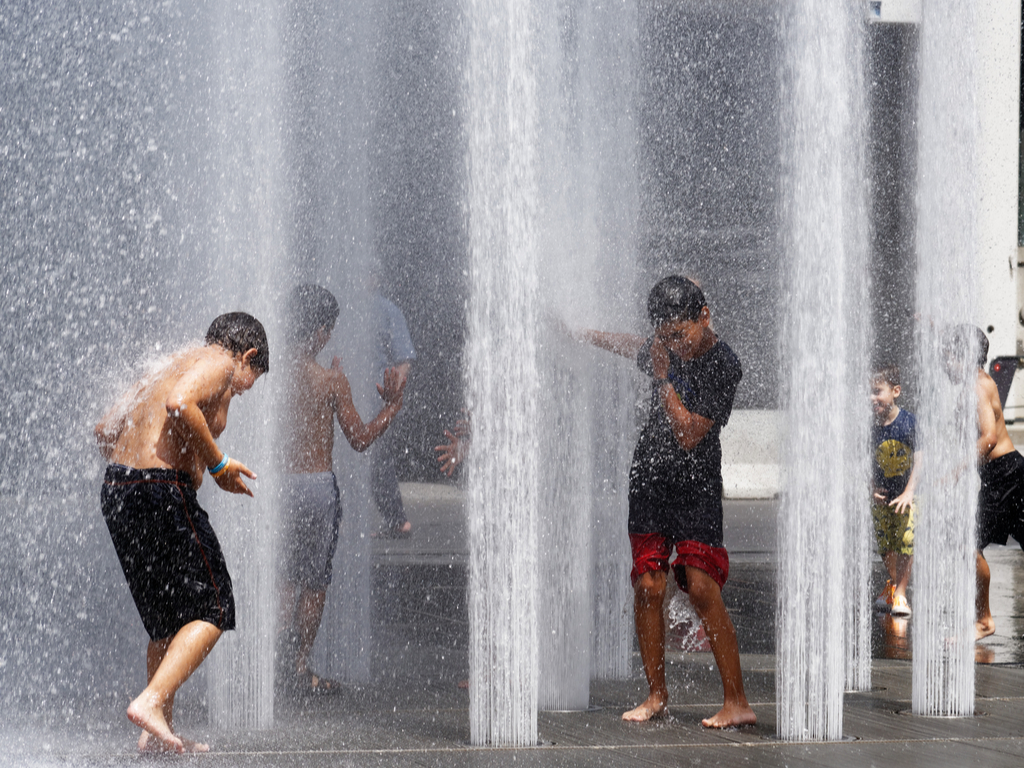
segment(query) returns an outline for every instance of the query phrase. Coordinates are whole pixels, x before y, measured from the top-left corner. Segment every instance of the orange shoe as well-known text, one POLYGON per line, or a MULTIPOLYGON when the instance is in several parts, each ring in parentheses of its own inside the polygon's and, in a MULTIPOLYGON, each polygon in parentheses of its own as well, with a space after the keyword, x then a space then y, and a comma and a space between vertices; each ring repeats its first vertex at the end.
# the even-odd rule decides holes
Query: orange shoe
POLYGON ((893 617, 909 617, 912 613, 908 600, 905 596, 894 596, 890 611, 893 617))

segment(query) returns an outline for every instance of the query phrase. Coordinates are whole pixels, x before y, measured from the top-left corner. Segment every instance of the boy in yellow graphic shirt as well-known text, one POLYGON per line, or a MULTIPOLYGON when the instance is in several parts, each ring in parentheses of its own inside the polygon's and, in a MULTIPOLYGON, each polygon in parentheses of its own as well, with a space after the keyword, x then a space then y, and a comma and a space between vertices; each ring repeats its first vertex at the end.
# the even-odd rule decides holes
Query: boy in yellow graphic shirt
POLYGON ((916 420, 912 414, 898 407, 895 402, 901 392, 899 372, 897 366, 884 366, 873 372, 871 386, 871 397, 874 415, 872 442, 874 448, 872 513, 879 551, 889 575, 886 587, 876 600, 875 607, 896 616, 910 616, 911 610, 906 595, 913 558, 914 520, 915 516, 914 491, 919 473, 920 453, 917 449, 916 420))

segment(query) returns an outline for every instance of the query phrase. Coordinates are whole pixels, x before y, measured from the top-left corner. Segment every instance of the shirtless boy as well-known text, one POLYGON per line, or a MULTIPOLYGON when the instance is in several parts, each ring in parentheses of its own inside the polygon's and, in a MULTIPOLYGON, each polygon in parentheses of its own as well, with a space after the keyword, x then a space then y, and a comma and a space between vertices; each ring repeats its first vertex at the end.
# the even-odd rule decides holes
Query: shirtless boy
POLYGON ((209 746, 180 738, 173 729, 174 694, 206 657, 223 632, 236 626, 231 582, 218 540, 195 496, 207 469, 223 491, 253 496, 241 477, 257 477, 244 465, 221 451, 215 442, 226 427, 230 400, 250 389, 258 377, 269 369, 269 350, 264 327, 251 315, 238 312, 216 317, 206 334, 206 346, 176 352, 157 370, 140 380, 99 422, 94 430, 100 451, 109 462, 101 495, 102 511, 131 592, 150 639, 147 651, 147 687, 128 707, 127 718, 143 729, 138 746, 141 751, 205 752, 209 746))
POLYGON ((756 717, 745 696, 736 633, 720 593, 728 574, 728 555, 722 543, 723 518, 720 432, 728 420, 742 369, 733 351, 711 330, 711 315, 700 287, 686 278, 672 275, 656 284, 648 296, 648 314, 656 332, 648 339, 630 334, 586 331, 581 336, 592 344, 634 360, 652 379, 649 417, 636 446, 630 472, 629 497, 629 533, 633 556, 634 614, 642 661, 649 686, 649 696, 641 705, 623 714, 623 720, 644 721, 665 714, 668 702, 665 669, 665 628, 663 610, 671 551, 676 550, 675 579, 686 590, 708 638, 723 682, 724 704, 719 712, 701 722, 705 727, 718 728, 756 723, 756 717))
POLYGON ((976 593, 976 638, 980 639, 996 632, 989 601, 990 570, 982 551, 991 543, 1005 544, 1011 534, 1024 549, 1024 457, 1015 448, 1008 434, 996 383, 983 369, 990 344, 982 329, 970 326, 959 326, 950 333, 946 351, 947 369, 955 379, 957 374, 956 357, 972 346, 971 334, 975 337, 978 353, 976 364, 976 384, 978 435, 977 443, 978 467, 981 480, 977 512, 976 593))
POLYGON ((287 395, 283 436, 283 464, 285 472, 282 614, 282 639, 291 647, 280 649, 281 686, 293 694, 331 692, 337 685, 309 670, 309 658, 318 631, 332 574, 332 561, 337 546, 341 514, 340 496, 332 469, 335 417, 352 448, 361 453, 383 434, 401 408, 405 381, 394 367, 384 371, 384 383, 376 386, 385 404, 373 420, 364 424, 354 405, 350 385, 337 356, 326 370, 315 361, 329 340, 339 313, 338 303, 332 293, 317 285, 301 285, 293 290, 288 308, 287 395))

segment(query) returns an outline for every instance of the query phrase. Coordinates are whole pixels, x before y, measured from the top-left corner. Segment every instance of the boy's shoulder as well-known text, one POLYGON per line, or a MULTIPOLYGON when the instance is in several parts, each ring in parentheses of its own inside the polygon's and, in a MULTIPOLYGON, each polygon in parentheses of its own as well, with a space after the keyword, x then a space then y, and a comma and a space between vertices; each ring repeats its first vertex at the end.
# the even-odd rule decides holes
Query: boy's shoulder
POLYGON ((326 390, 330 386, 334 371, 322 366, 313 358, 312 360, 302 360, 294 362, 290 373, 293 386, 303 390, 312 391, 326 390))
POLYGON ((913 413, 902 408, 900 408, 899 412, 894 420, 888 424, 884 425, 875 424, 873 428, 873 432, 877 439, 881 440, 894 439, 901 439, 903 440, 912 439, 916 432, 916 418, 913 413))
POLYGON ((692 367, 711 374, 721 376, 741 375, 742 367, 739 359, 735 352, 726 342, 719 338, 704 354, 689 361, 692 367))
POLYGON ((911 412, 903 408, 901 408, 896 420, 899 421, 904 425, 906 430, 914 432, 916 429, 917 423, 916 416, 911 412))
POLYGON ((203 388, 207 390, 226 386, 232 375, 234 367, 231 353, 220 345, 212 344, 204 346, 190 347, 170 355, 163 364, 149 374, 150 381, 156 382, 157 387, 168 385, 175 385, 179 382, 186 379, 191 382, 196 382, 203 388))

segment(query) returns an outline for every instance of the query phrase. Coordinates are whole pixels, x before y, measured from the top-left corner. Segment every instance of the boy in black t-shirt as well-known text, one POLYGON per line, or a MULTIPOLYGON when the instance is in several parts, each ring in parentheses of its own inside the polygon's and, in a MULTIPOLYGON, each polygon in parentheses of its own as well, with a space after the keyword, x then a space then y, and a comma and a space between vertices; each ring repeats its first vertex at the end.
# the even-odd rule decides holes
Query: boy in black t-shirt
POLYGON ((639 437, 630 470, 629 505, 629 533, 633 556, 634 614, 642 660, 650 689, 649 697, 639 706, 623 714, 624 720, 643 721, 665 714, 668 698, 665 674, 665 630, 663 610, 670 556, 675 549, 674 573, 681 588, 687 591, 709 641, 724 684, 724 708, 701 723, 716 728, 756 723, 756 717, 745 697, 736 634, 720 593, 728 574, 728 556, 722 541, 722 488, 720 431, 728 420, 742 371, 735 353, 710 329, 710 313, 700 287, 684 277, 670 276, 657 283, 648 296, 648 313, 656 332, 648 340, 636 335, 586 331, 581 337, 594 345, 636 360, 641 369, 653 378, 649 418, 639 437))
POLYGON ((906 595, 913 558, 914 523, 916 514, 914 495, 919 469, 920 455, 917 444, 916 418, 895 404, 901 392, 899 369, 895 366, 883 366, 873 374, 871 400, 874 413, 872 444, 874 449, 872 514, 879 551, 889 575, 886 587, 876 600, 876 609, 891 612, 893 616, 909 616, 911 611, 906 595))

